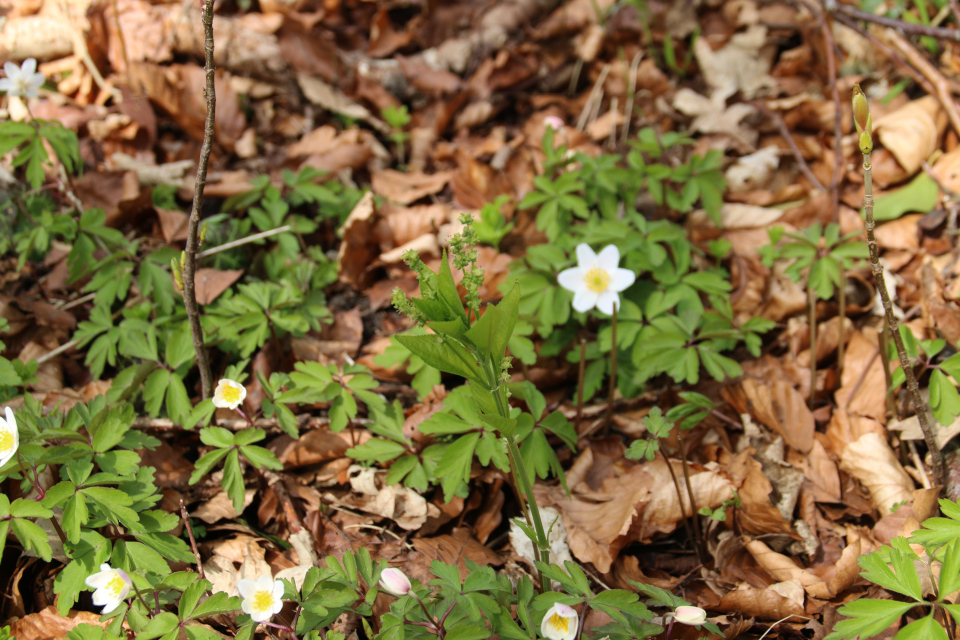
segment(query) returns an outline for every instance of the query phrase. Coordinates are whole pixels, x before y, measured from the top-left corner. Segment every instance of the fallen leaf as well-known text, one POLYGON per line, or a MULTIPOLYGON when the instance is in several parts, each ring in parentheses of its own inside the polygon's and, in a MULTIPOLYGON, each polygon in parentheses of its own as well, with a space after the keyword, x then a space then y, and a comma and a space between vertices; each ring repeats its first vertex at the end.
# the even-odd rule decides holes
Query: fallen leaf
MULTIPOLYGON (((233 506, 232 500, 225 491, 220 491, 211 499, 193 510, 192 516, 200 519, 210 524, 214 524, 221 520, 230 520, 239 517, 233 506)), ((257 493, 257 489, 245 489, 243 507, 244 509, 252 503, 257 493)))
POLYGON ((873 122, 874 132, 885 148, 891 151, 908 175, 913 175, 939 146, 939 140, 945 129, 949 119, 936 96, 924 96, 891 113, 877 119, 873 122))
POLYGON ((674 97, 673 106, 682 113, 694 118, 690 128, 705 134, 721 134, 729 136, 737 148, 742 151, 753 151, 759 134, 755 129, 746 127, 740 124, 743 119, 755 113, 756 109, 747 103, 737 103, 727 108, 724 96, 718 93, 709 99, 688 88, 681 88, 674 97))
POLYGON ((196 296, 198 304, 207 305, 213 302, 243 275, 243 270, 222 270, 207 268, 202 268, 197 270, 195 278, 196 296))
POLYGON ((885 437, 876 433, 867 433, 846 447, 840 457, 839 468, 857 478, 870 493, 877 508, 882 516, 892 512, 892 506, 910 499, 915 488, 914 482, 903 469, 885 437))
POLYGON ((455 171, 444 171, 431 174, 411 174, 389 169, 385 169, 373 174, 371 178, 373 191, 379 195, 400 204, 410 204, 428 195, 435 194, 442 190, 454 175, 455 171))
POLYGON ((10 637, 19 640, 53 640, 67 637, 68 633, 80 624, 89 624, 100 627, 106 628, 107 622, 100 622, 100 615, 85 611, 72 611, 66 616, 61 616, 55 607, 49 606, 39 612, 30 614, 12 623, 10 627, 10 637))
POLYGON ((710 47, 709 38, 697 38, 693 48, 701 71, 706 82, 712 89, 714 95, 721 103, 738 91, 748 100, 777 89, 777 81, 768 74, 773 52, 768 46, 767 31, 764 26, 758 24, 750 27, 745 31, 734 35, 725 47, 715 51, 710 47))

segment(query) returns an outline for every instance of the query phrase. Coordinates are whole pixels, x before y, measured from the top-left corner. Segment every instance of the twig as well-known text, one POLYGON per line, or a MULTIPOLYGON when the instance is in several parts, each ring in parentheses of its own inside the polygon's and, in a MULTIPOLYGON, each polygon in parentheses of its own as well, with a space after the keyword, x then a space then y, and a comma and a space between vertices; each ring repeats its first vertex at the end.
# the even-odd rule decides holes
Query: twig
POLYGON ((580 346, 580 358, 578 368, 578 390, 575 428, 579 430, 582 419, 583 395, 583 388, 585 373, 586 339, 581 339, 580 346))
POLYGON ((213 23, 213 0, 203 0, 201 17, 204 29, 206 114, 204 128, 204 136, 197 168, 193 202, 188 227, 183 278, 185 305, 189 321, 200 374, 203 400, 212 396, 213 390, 212 372, 204 340, 196 294, 195 278, 199 245, 199 235, 200 217, 204 199, 204 191, 215 126, 216 101, 213 23))
MULTIPOLYGON (((839 205, 841 174, 841 166, 844 160, 843 156, 841 122, 842 113, 839 93, 837 85, 837 69, 835 53, 835 45, 830 25, 824 17, 821 21, 821 29, 824 37, 831 91, 834 103, 835 114, 834 131, 834 161, 833 174, 830 187, 830 194, 833 213, 833 222, 839 225, 839 205)), ((837 355, 837 363, 838 375, 842 375, 844 363, 845 338, 846 300, 846 278, 843 259, 840 259, 840 267, 838 295, 839 311, 839 335, 837 355)))
MULTIPOLYGON (((140 417, 135 419, 132 426, 139 429, 153 429, 163 431, 176 431, 183 430, 182 426, 168 418, 152 418, 140 417)), ((329 418, 311 417, 300 416, 298 421, 301 429, 316 429, 329 425, 329 418)), ((242 431, 252 426, 243 419, 224 419, 218 420, 217 425, 232 431, 242 431)), ((261 418, 253 421, 253 427, 281 431, 280 423, 276 418, 261 418)), ((351 422, 355 425, 363 425, 370 424, 372 420, 361 418, 354 418, 351 422)))
POLYGON ((697 552, 698 559, 702 563, 706 557, 705 542, 701 531, 699 519, 699 510, 693 490, 686 458, 687 453, 682 434, 678 431, 677 435, 683 474, 691 506, 691 510, 692 522, 696 538, 697 552))
POLYGON ((879 262, 879 250, 875 235, 875 222, 873 213, 874 201, 872 183, 872 169, 870 157, 873 146, 871 135, 871 123, 868 102, 857 84, 854 89, 854 118, 857 128, 860 149, 863 155, 864 187, 864 205, 868 243, 872 270, 881 298, 890 335, 895 344, 917 417, 932 459, 934 476, 938 484, 949 490, 947 476, 943 458, 935 433, 928 417, 928 406, 920 393, 919 386, 899 331, 899 327, 886 286, 883 269, 879 262))
POLYGON ((826 188, 812 171, 809 165, 803 157, 801 152, 783 120, 779 114, 769 109, 758 101, 752 104, 759 110, 770 118, 777 126, 782 136, 785 140, 791 150, 801 172, 819 191, 827 192, 826 188))
POLYGON ((960 30, 929 26, 921 24, 908 23, 904 21, 871 14, 852 7, 835 2, 828 2, 826 9, 829 14, 844 14, 852 18, 882 25, 903 33, 932 37, 939 39, 960 42, 960 30))
POLYGON ((201 580, 205 579, 203 567, 193 531, 185 505, 182 499, 180 501, 180 507, 181 515, 187 530, 191 546, 198 568, 198 574, 201 580))
POLYGON ((914 47, 911 43, 896 32, 888 31, 887 36, 893 47, 901 53, 934 88, 933 93, 936 97, 947 114, 953 128, 956 133, 960 136, 960 113, 952 96, 949 84, 936 67, 928 61, 924 55, 914 47))
POLYGON ((239 239, 202 251, 197 254, 197 259, 199 259, 251 243, 259 240, 290 231, 292 229, 291 225, 285 225, 280 227, 259 233, 239 239))
POLYGON ((644 52, 642 49, 635 54, 630 66, 627 99, 624 112, 625 118, 624 127, 621 140, 622 144, 626 144, 630 131, 636 91, 636 83, 637 71, 644 52))
POLYGON ((807 284, 807 299, 809 319, 810 347, 810 384, 809 407, 812 412, 815 408, 816 380, 817 364, 817 330, 816 301, 817 297, 816 293, 808 275, 807 284))

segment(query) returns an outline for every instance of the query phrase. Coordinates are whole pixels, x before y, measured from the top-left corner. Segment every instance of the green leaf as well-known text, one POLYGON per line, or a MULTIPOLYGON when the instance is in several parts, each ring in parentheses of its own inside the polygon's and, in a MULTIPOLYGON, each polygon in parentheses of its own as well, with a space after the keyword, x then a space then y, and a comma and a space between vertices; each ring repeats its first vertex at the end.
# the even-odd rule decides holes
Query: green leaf
POLYGON ((216 449, 205 454, 195 463, 195 468, 189 480, 190 485, 196 484, 200 479, 211 471, 215 465, 219 463, 233 449, 227 448, 216 449))
POLYGON ((199 605, 190 616, 192 618, 199 618, 228 613, 239 610, 241 602, 239 597, 229 597, 225 592, 218 592, 213 594, 199 605))
POLYGON ((936 206, 939 193, 939 188, 935 181, 924 172, 920 172, 909 184, 901 188, 887 192, 876 198, 874 208, 874 220, 879 221, 886 221, 896 219, 909 212, 930 213, 936 206))
POLYGON ((24 549, 33 551, 36 555, 48 562, 52 559, 52 550, 48 540, 48 535, 43 529, 31 521, 22 519, 11 519, 10 524, 13 534, 17 537, 24 549))
POLYGON ((255 468, 259 469, 263 467, 276 470, 282 470, 284 467, 273 452, 265 448, 253 445, 244 445, 240 447, 240 451, 243 455, 255 468))
POLYGON ((436 469, 435 474, 440 480, 444 493, 445 501, 449 502, 453 498, 460 486, 469 481, 471 465, 475 448, 480 436, 480 433, 471 433, 461 437, 447 447, 436 469))
POLYGON ((924 601, 919 578, 913 559, 895 548, 891 548, 889 554, 892 568, 884 561, 879 552, 874 552, 860 558, 858 562, 863 570, 862 577, 884 588, 906 596, 920 602, 924 601))
POLYGON ((224 472, 222 485, 227 494, 231 498, 236 513, 242 513, 245 494, 245 486, 243 476, 239 462, 239 452, 235 449, 231 449, 228 454, 224 466, 224 472))
POLYGON ((941 425, 949 426, 960 412, 960 395, 955 387, 941 371, 934 369, 931 375, 929 383, 930 403, 934 416, 941 425))
POLYGON ((913 622, 902 628, 895 637, 894 640, 949 640, 946 630, 942 626, 940 622, 934 618, 932 611, 928 616, 913 622))
POLYGON ((943 562, 940 571, 940 579, 938 590, 941 600, 945 596, 950 594, 960 589, 960 541, 953 541, 944 549, 943 562))
POLYGON ((151 640, 164 636, 178 628, 180 621, 176 615, 170 612, 162 612, 151 619, 147 625, 137 636, 137 640, 151 640))

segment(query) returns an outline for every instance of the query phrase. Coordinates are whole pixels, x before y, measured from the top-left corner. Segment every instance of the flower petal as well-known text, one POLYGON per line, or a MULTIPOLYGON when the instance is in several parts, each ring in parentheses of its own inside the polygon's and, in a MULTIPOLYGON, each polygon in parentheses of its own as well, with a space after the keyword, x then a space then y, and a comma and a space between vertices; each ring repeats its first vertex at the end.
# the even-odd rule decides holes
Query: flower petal
POLYGON ((597 264, 597 256, 590 246, 585 243, 581 243, 576 248, 576 253, 579 267, 584 270, 588 270, 597 264))
POLYGON ((617 268, 610 271, 611 279, 609 287, 609 290, 616 292, 621 292, 633 285, 636 280, 636 274, 628 269, 617 268))
POLYGON ((598 295, 596 305, 597 309, 603 313, 609 315, 613 315, 614 305, 619 309, 620 303, 619 294, 616 292, 609 289, 598 295))
POLYGON ((560 272, 557 277, 558 282, 562 288, 575 292, 584 287, 584 269, 577 267, 573 267, 560 272))
POLYGON ((108 604, 114 600, 105 589, 99 589, 94 592, 92 599, 94 605, 99 606, 103 606, 108 604))
POLYGON ((86 586, 95 589, 99 589, 105 586, 109 581, 112 576, 109 572, 100 571, 87 577, 84 582, 86 586))
POLYGON ((250 613, 251 619, 256 622, 264 622, 269 620, 272 616, 270 609, 267 609, 262 611, 254 611, 250 613))
POLYGON ((575 292, 575 293, 572 305, 575 310, 579 312, 587 312, 596 306, 599 294, 585 287, 575 292))
POLYGON ((34 74, 36 71, 37 66, 37 62, 35 58, 27 58, 22 64, 20 68, 21 75, 28 76, 34 74))
POLYGON ((3 66, 5 73, 8 78, 12 80, 20 76, 20 68, 15 63, 7 61, 3 66))
POLYGON ((601 269, 612 272, 618 268, 620 257, 619 250, 616 245, 608 245, 601 250, 597 257, 597 261, 601 269))
POLYGON ((241 611, 246 614, 251 615, 254 613, 252 602, 244 597, 241 603, 241 611))
POLYGON ((260 575, 256 581, 257 591, 265 591, 272 592, 274 584, 273 578, 268 575, 260 575))
POLYGON ((244 599, 251 598, 254 594, 258 585, 254 580, 243 578, 238 581, 237 588, 239 595, 244 599))
POLYGON ((282 580, 278 579, 274 581, 273 589, 272 593, 274 598, 281 602, 285 591, 284 584, 282 580))

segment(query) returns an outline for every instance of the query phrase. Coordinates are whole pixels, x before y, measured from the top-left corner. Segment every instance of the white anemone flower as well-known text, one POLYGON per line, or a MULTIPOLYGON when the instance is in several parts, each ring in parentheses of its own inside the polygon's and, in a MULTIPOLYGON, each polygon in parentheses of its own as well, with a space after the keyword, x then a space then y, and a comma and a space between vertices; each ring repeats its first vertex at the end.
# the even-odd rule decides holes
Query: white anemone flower
POLYGON ((576 637, 578 629, 578 614, 572 607, 559 603, 555 603, 546 613, 541 624, 541 635, 548 640, 572 640, 576 637))
POLYGON ((675 609, 674 617, 676 621, 685 625, 698 626, 704 624, 707 618, 706 610, 693 606, 680 606, 675 609))
POLYGON ((10 407, 6 407, 5 412, 5 419, 0 418, 0 468, 11 460, 16 453, 19 445, 19 435, 14 413, 10 407))
POLYGON ((237 409, 243 402, 246 396, 246 389, 242 384, 228 379, 220 379, 214 393, 213 402, 216 407, 221 408, 237 409))
POLYGON ((127 573, 119 569, 114 569, 107 563, 100 565, 100 571, 87 577, 85 581, 86 586, 95 589, 93 596, 93 605, 103 606, 101 614, 108 614, 115 610, 124 600, 130 591, 132 583, 127 573))
POLYGON ((618 267, 620 257, 618 248, 613 245, 606 246, 598 255, 586 244, 579 244, 576 249, 578 266, 562 271, 558 276, 558 282, 563 288, 574 292, 573 307, 577 312, 585 312, 595 307, 607 315, 612 315, 615 305, 618 310, 621 303, 619 293, 631 286, 637 277, 632 271, 618 267))
POLYGON ((0 91, 6 91, 9 95, 30 98, 37 97, 39 89, 45 81, 45 75, 36 71, 37 61, 33 58, 27 58, 20 67, 12 62, 6 62, 3 67, 7 77, 0 80, 0 91))
POLYGON ((406 595, 410 592, 412 585, 408 577, 400 569, 394 568, 387 568, 382 571, 379 586, 388 593, 397 597, 401 597, 406 595))
POLYGON ((262 575, 256 581, 249 579, 242 579, 237 582, 237 589, 242 599, 241 610, 250 616, 252 620, 259 623, 268 621, 274 615, 280 613, 283 607, 284 584, 280 579, 273 580, 270 576, 262 575))

